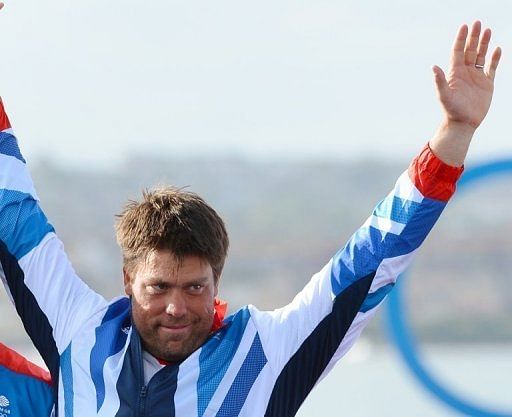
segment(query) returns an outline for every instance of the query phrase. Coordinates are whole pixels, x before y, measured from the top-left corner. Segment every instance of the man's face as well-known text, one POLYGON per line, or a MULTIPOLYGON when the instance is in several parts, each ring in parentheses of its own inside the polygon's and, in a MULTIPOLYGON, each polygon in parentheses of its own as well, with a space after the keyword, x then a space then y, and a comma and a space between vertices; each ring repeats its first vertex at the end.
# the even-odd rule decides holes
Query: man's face
POLYGON ((157 250, 150 253, 146 260, 139 263, 131 274, 125 271, 124 275, 125 293, 132 297, 132 316, 136 327, 142 339, 144 348, 155 357, 173 362, 185 359, 203 343, 210 333, 214 316, 214 300, 217 290, 212 269, 208 262, 196 256, 188 256, 180 263, 169 250, 157 250))

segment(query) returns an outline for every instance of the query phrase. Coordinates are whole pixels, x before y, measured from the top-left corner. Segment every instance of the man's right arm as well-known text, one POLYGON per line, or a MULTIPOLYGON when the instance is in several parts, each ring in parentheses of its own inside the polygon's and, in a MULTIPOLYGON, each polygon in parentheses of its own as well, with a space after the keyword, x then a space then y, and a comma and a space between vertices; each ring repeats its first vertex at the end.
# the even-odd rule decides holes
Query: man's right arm
POLYGON ((85 320, 106 305, 105 300, 94 292, 77 277, 64 251, 62 243, 55 234, 54 230, 39 205, 39 201, 24 159, 20 151, 2 103, 0 100, 0 245, 1 277, 10 298, 13 302, 27 332, 52 373, 56 372, 60 355, 66 348, 85 320))

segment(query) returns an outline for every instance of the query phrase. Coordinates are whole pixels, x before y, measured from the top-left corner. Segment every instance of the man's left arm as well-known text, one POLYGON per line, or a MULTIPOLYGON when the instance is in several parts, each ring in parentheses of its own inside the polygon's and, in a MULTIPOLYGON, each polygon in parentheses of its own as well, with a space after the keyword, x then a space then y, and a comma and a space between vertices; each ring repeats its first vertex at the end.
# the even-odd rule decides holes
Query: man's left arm
POLYGON ((452 59, 448 78, 438 66, 433 68, 438 94, 444 113, 444 120, 435 135, 396 183, 390 194, 380 202, 367 220, 322 270, 318 272, 288 306, 272 312, 262 312, 250 306, 251 315, 261 340, 261 344, 276 379, 269 405, 276 413, 296 410, 313 387, 350 348, 394 284, 397 278, 409 265, 418 249, 437 220, 455 189, 456 182, 462 172, 462 165, 474 132, 486 116, 492 98, 494 77, 501 53, 499 48, 495 49, 488 67, 483 67, 491 33, 488 29, 481 34, 480 22, 475 22, 468 38, 468 28, 465 24, 459 30, 452 52, 452 59))

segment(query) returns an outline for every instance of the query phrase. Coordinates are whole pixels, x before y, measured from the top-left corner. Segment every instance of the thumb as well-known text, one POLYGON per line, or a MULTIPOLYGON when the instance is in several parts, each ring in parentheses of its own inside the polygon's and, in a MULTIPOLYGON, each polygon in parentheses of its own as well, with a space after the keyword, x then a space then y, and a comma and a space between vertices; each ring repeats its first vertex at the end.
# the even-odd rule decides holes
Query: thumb
POLYGON ((438 94, 440 97, 444 97, 448 91, 448 84, 445 75, 443 71, 439 66, 435 65, 431 68, 434 74, 434 78, 438 94))

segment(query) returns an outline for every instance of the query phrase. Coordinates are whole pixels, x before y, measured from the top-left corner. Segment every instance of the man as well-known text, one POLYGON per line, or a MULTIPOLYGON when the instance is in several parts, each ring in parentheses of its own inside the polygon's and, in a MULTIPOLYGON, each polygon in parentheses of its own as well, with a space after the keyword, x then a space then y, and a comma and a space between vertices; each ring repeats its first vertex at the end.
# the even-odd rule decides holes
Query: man
POLYGON ((14 351, 0 342, 0 416, 9 416, 38 417, 49 416, 53 407, 53 402, 51 386, 51 381, 49 373, 30 362, 14 351))
POLYGON ((38 199, 2 106, 0 114, 0 257, 7 289, 33 342, 47 364, 53 380, 57 415, 62 416, 271 416, 293 416, 311 389, 350 348, 434 224, 454 190, 472 137, 488 111, 493 93, 493 83, 501 52, 496 48, 487 67, 485 61, 491 34, 476 21, 468 37, 468 26, 461 26, 454 44, 448 80, 439 66, 432 69, 445 118, 436 134, 398 181, 393 191, 379 204, 366 223, 286 307, 268 313, 248 305, 226 319, 216 296, 228 245, 227 233, 219 216, 197 195, 170 188, 147 192, 140 203, 129 203, 118 220, 116 232, 123 254, 125 296, 109 302, 88 288, 75 274, 56 235, 38 205, 38 199))

